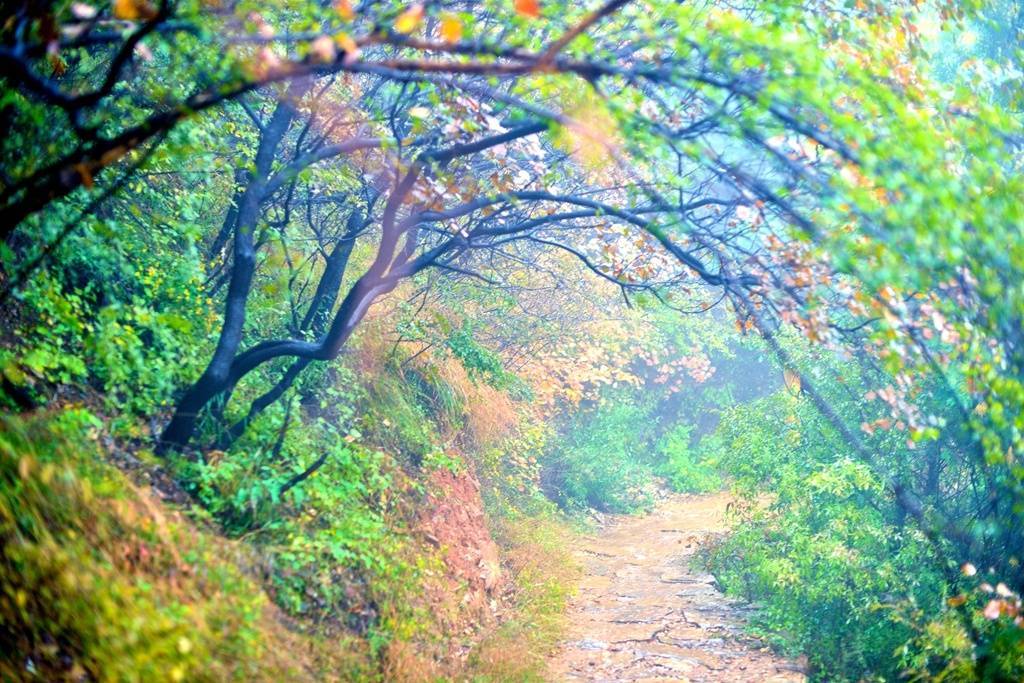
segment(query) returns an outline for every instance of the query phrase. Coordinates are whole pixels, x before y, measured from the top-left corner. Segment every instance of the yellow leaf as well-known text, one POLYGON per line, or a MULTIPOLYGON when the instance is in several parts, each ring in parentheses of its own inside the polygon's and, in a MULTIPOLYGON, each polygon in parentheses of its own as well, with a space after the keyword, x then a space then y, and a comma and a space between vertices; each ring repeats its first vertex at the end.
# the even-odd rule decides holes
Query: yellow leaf
POLYGON ((394 31, 406 34, 412 33, 417 27, 423 18, 424 14, 424 9, 422 5, 417 4, 410 7, 399 15, 394 24, 394 31))
POLYGON ((540 6, 538 0, 514 0, 514 6, 517 13, 530 18, 536 18, 540 16, 540 6))
POLYGON ((784 372, 784 378, 787 388, 794 393, 799 393, 801 390, 801 381, 798 374, 787 369, 784 372))
POLYGON ((451 44, 456 43, 462 38, 463 28, 461 21, 458 18, 448 15, 442 18, 440 25, 440 36, 445 42, 451 44))
POLYGON ((334 40, 337 46, 344 54, 344 63, 349 64, 359 56, 360 50, 356 42, 347 34, 342 32, 336 35, 334 40))

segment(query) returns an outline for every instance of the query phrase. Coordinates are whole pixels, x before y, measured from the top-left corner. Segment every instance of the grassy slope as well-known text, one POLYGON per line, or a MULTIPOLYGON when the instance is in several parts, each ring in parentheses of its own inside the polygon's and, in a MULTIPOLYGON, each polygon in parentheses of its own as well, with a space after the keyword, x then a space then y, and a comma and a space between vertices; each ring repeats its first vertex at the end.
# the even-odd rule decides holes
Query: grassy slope
MULTIPOLYGON (((258 546, 224 537, 210 524, 192 522, 186 509, 164 501, 151 487, 138 485, 108 461, 104 424, 82 409, 25 417, 0 417, 0 539, 3 549, 0 583, 0 679, 146 681, 259 680, 418 680, 436 678, 474 680, 541 680, 543 650, 556 640, 570 578, 563 534, 572 533, 553 518, 496 518, 496 534, 516 584, 512 612, 502 625, 480 634, 482 641, 464 662, 424 662, 430 651, 415 644, 452 635, 432 632, 429 616, 374 653, 366 639, 334 629, 329 635, 282 613, 267 596, 258 546)), ((392 624, 394 634, 404 627, 392 624)))

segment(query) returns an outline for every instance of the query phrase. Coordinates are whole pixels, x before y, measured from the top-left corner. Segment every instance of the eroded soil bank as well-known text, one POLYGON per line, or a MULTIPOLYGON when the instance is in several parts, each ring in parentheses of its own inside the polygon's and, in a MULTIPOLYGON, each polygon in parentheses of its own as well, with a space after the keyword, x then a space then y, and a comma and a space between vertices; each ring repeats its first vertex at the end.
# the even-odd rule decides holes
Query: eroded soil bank
POLYGON ((725 529, 726 494, 703 496, 672 495, 647 516, 611 516, 600 532, 582 538, 574 550, 584 567, 584 576, 569 611, 569 632, 551 659, 550 670, 553 681, 664 681, 793 682, 806 680, 800 664, 779 657, 741 633, 750 608, 719 593, 711 576, 691 569, 691 560, 705 536, 725 529))

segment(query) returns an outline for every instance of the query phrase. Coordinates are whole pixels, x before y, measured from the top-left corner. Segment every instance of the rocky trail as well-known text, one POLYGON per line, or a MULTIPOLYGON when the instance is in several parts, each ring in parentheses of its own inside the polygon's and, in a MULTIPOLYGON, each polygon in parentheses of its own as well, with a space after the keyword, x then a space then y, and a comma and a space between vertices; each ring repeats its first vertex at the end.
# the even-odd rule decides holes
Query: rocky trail
POLYGON ((647 516, 608 516, 608 523, 595 535, 584 537, 574 550, 584 567, 584 576, 570 610, 567 638, 553 654, 549 666, 554 681, 666 681, 793 682, 806 680, 800 665, 777 656, 757 642, 743 635, 743 625, 751 608, 727 598, 715 588, 714 578, 691 569, 691 560, 704 537, 725 530, 726 494, 703 496, 672 495, 647 516))

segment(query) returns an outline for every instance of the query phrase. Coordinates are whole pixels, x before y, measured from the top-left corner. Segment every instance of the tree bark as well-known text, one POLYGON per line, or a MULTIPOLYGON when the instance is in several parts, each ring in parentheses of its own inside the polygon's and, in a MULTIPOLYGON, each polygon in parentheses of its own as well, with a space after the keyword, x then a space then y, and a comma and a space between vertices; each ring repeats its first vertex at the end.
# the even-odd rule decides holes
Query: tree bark
MULTIPOLYGON (((251 230, 243 229, 252 212, 252 226, 259 215, 260 200, 267 187, 266 173, 255 175, 260 195, 248 188, 239 212, 234 265, 222 335, 213 359, 206 371, 181 400, 158 445, 158 455, 183 448, 193 436, 200 411, 215 398, 262 364, 281 357, 292 356, 300 360, 331 360, 337 356, 374 301, 395 288, 399 282, 431 265, 442 255, 456 246, 456 238, 451 239, 413 259, 420 213, 415 211, 402 221, 398 221, 398 212, 421 175, 432 165, 442 166, 457 157, 470 155, 545 130, 547 123, 531 122, 498 135, 421 154, 401 178, 385 204, 381 218, 381 239, 374 261, 348 292, 326 334, 316 342, 295 339, 267 340, 236 356, 241 339, 246 297, 251 283, 255 261, 251 230), (403 235, 407 239, 401 251, 397 248, 403 235)), ((257 158, 258 163, 279 113, 280 107, 265 130, 257 158)), ((289 110, 288 122, 294 110, 289 110)))

